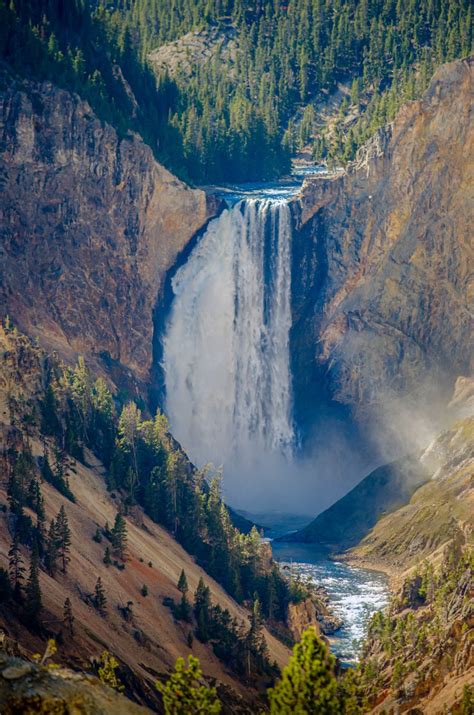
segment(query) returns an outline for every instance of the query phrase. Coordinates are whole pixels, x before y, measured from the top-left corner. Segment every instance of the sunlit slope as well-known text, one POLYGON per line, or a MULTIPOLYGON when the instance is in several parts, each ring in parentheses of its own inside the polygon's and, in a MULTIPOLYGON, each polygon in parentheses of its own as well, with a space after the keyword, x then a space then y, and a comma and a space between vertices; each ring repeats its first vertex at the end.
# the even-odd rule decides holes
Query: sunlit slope
POLYGON ((380 519, 371 532, 349 554, 353 559, 365 562, 382 563, 396 570, 404 570, 417 564, 425 558, 436 556, 451 539, 473 543, 474 515, 474 416, 466 417, 436 439, 424 454, 424 459, 435 459, 438 465, 427 482, 416 491, 406 505, 380 519))

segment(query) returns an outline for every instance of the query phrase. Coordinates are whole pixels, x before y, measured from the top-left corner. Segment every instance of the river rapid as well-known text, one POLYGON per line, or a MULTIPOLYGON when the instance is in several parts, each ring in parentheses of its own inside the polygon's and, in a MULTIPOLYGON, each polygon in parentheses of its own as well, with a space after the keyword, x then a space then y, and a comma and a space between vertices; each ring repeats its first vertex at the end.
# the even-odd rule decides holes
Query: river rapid
POLYGON ((370 617, 378 610, 382 609, 387 605, 389 594, 387 577, 382 573, 352 566, 340 561, 331 560, 326 552, 314 545, 272 542, 273 557, 283 566, 287 566, 294 575, 300 575, 316 585, 323 587, 329 596, 331 609, 343 620, 343 626, 329 638, 331 650, 344 664, 353 665, 357 659, 358 652, 370 617))

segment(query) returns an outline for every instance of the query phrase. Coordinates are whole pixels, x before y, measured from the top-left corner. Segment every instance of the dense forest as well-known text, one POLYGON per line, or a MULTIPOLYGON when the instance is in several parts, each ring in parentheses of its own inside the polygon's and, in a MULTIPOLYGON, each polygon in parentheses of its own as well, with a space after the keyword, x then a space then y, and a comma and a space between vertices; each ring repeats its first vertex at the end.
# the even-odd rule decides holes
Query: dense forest
POLYGON ((469 53, 472 49, 472 9, 469 0, 314 0, 267 1, 263 0, 178 0, 170 5, 163 0, 115 0, 103 3, 84 0, 0 0, 0 46, 3 58, 22 76, 49 79, 86 97, 100 117, 114 124, 122 134, 131 129, 140 133, 161 160, 178 175, 192 182, 270 179, 289 171, 291 154, 302 144, 312 143, 314 157, 340 163, 353 159, 357 148, 380 126, 392 118, 402 102, 420 95, 437 65, 469 53), (196 28, 235 29, 236 48, 232 58, 217 53, 210 62, 197 63, 194 73, 176 72, 172 77, 165 71, 155 78, 148 61, 150 51, 196 28), (329 137, 319 126, 315 101, 343 79, 352 89, 340 108, 340 117, 329 137))

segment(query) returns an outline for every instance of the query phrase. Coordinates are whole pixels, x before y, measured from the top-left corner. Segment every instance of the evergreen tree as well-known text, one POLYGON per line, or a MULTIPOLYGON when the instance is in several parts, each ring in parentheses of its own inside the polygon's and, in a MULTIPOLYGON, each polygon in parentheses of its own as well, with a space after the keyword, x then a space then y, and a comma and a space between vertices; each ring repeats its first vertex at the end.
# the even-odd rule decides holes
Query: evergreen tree
POLYGON ((25 569, 21 553, 19 541, 17 534, 15 535, 8 554, 9 562, 9 575, 13 590, 13 595, 16 601, 21 601, 22 595, 22 591, 25 569))
POLYGON ((62 504, 56 519, 56 528, 58 555, 61 561, 63 574, 67 569, 67 565, 70 560, 70 556, 71 534, 64 506, 62 504))
POLYGON ((177 608, 176 614, 177 620, 181 620, 190 623, 191 621, 191 617, 192 611, 191 606, 187 597, 184 592, 181 597, 180 602, 177 608))
POLYGON ((63 613, 63 622, 69 633, 72 637, 74 634, 74 620, 75 620, 72 609, 72 605, 68 596, 64 602, 63 613))
POLYGON ((94 592, 94 604, 96 608, 101 614, 101 615, 105 615, 107 605, 107 601, 102 581, 99 575, 96 582, 94 592))
POLYGON ((205 585, 202 576, 198 582, 198 586, 195 593, 194 604, 194 613, 197 623, 196 635, 201 642, 206 643, 209 639, 209 629, 211 617, 210 614, 211 605, 210 594, 210 589, 205 585))
POLYGON ((98 528, 97 528, 92 538, 97 543, 101 543, 102 541, 102 534, 100 529, 98 528))
POLYGON ((49 574, 54 577, 56 571, 59 552, 58 541, 59 543, 58 531, 56 521, 52 518, 47 537, 46 547, 45 564, 49 574))
POLYGON ((131 402, 123 407, 119 420, 118 429, 120 446, 131 453, 132 460, 132 464, 127 473, 128 477, 127 480, 131 498, 133 503, 135 488, 138 481, 138 446, 141 414, 135 403, 131 402))
POLYGON ((317 635, 314 628, 310 628, 303 633, 301 641, 294 648, 288 664, 283 671, 281 680, 268 692, 270 704, 270 713, 277 715, 291 715, 295 713, 318 713, 318 715, 336 715, 342 711, 337 695, 337 684, 334 672, 335 659, 329 652, 326 646, 317 635))
POLYGON ((108 547, 107 545, 104 552, 103 563, 107 566, 109 566, 112 562, 109 545, 108 547))
POLYGON ((127 537, 127 528, 125 518, 119 513, 116 514, 114 526, 111 533, 112 545, 116 554, 124 561, 126 557, 127 537))
POLYGON ((27 619, 30 624, 37 624, 38 618, 41 612, 42 606, 42 600, 39 580, 38 553, 35 547, 32 553, 28 578, 25 589, 25 593, 24 612, 27 619))
POLYGON ((188 590, 188 584, 186 575, 184 569, 182 569, 177 585, 178 590, 183 594, 187 594, 188 590))
POLYGON ((208 715, 218 715, 221 711, 221 705, 218 699, 216 689, 208 687, 205 683, 198 659, 189 655, 187 668, 183 658, 177 658, 174 671, 165 683, 157 682, 156 687, 162 695, 166 715, 182 715, 194 713, 200 713, 208 715))

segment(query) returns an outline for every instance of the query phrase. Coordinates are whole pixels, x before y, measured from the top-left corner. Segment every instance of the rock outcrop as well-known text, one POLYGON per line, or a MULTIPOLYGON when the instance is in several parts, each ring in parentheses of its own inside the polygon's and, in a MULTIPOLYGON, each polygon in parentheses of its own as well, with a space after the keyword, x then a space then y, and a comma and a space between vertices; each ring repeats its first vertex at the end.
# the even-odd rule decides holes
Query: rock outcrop
POLYGON ((152 362, 153 314, 166 272, 197 230, 204 225, 215 207, 202 191, 190 189, 155 161, 151 149, 136 136, 119 137, 113 128, 97 119, 85 101, 48 83, 37 85, 3 76, 0 97, 0 183, 1 187, 0 228, 0 301, 2 314, 9 314, 22 331, 39 338, 46 347, 56 349, 63 355, 103 356, 110 364, 120 363, 130 369, 138 379, 146 380, 152 362))
POLYGON ((358 160, 340 177, 308 179, 293 206, 297 225, 293 251, 293 298, 294 318, 292 349, 297 419, 304 426, 311 425, 323 405, 344 405, 360 417, 386 410, 387 404, 409 395, 421 410, 420 395, 427 395, 428 383, 443 403, 457 375, 471 375, 474 369, 473 278, 472 192, 474 135, 473 108, 474 56, 439 68, 422 99, 403 106, 393 124, 377 134, 358 156, 358 160))
POLYGON ((26 661, 0 654, 0 709, 3 715, 14 715, 21 712, 25 715, 56 713, 67 714, 80 713, 84 715, 144 715, 151 711, 132 702, 109 687, 101 684, 97 678, 77 673, 64 668, 56 668, 52 669, 33 664, 26 661))

